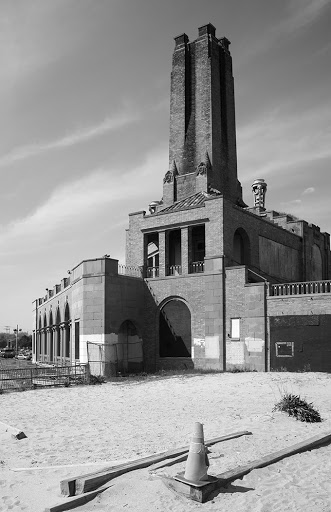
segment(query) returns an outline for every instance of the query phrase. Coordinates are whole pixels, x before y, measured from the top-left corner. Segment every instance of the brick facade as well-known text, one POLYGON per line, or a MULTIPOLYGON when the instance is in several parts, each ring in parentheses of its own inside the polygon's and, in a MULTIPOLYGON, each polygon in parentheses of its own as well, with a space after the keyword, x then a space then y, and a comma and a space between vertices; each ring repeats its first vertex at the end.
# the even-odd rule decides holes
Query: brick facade
POLYGON ((71 271, 70 280, 65 280, 44 298, 37 300, 34 315, 34 358, 43 361, 91 361, 89 350, 101 353, 101 372, 140 370, 153 371, 160 368, 179 367, 215 368, 222 371, 237 368, 264 371, 282 366, 284 359, 288 369, 299 369, 309 360, 314 369, 330 368, 323 356, 329 356, 330 345, 326 331, 331 313, 331 284, 327 280, 331 277, 330 237, 316 226, 288 215, 259 207, 247 207, 243 201, 237 169, 234 89, 229 41, 225 37, 217 39, 214 25, 208 24, 199 28, 198 38, 191 43, 185 33, 176 37, 172 63, 170 109, 169 169, 163 180, 163 200, 150 205, 150 212, 140 211, 129 214, 129 227, 126 233, 126 268, 119 266, 117 260, 105 258, 84 261, 71 271), (304 281, 317 281, 321 283, 309 284, 304 281))

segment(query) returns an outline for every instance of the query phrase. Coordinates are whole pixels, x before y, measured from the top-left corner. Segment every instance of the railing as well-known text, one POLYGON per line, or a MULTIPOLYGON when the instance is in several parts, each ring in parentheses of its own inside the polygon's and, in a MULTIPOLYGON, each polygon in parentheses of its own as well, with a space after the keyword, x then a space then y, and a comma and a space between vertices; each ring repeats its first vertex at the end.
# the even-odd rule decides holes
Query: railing
POLYGON ((203 273, 204 271, 204 261, 198 261, 196 262, 192 262, 190 265, 190 273, 203 273))
POLYGON ((281 284, 271 285, 269 290, 270 296, 275 296, 298 295, 314 294, 327 293, 331 293, 331 281, 329 280, 327 281, 318 281, 308 282, 281 284))
POLYGON ((167 275, 171 276, 180 275, 181 275, 182 271, 182 269, 181 265, 172 265, 167 267, 167 275))
POLYGON ((149 278, 154 278, 159 277, 159 267, 155 267, 157 266, 153 267, 147 267, 146 270, 146 277, 149 278))
POLYGON ((133 266, 127 266, 122 264, 118 264, 118 274, 123 275, 125 275, 133 277, 142 277, 142 273, 141 268, 133 266))
POLYGON ((33 389, 37 387, 60 386, 68 386, 74 384, 87 384, 89 379, 88 365, 84 364, 75 364, 77 365, 57 366, 48 366, 36 367, 32 366, 23 368, 0 368, 0 390, 20 390, 33 389))

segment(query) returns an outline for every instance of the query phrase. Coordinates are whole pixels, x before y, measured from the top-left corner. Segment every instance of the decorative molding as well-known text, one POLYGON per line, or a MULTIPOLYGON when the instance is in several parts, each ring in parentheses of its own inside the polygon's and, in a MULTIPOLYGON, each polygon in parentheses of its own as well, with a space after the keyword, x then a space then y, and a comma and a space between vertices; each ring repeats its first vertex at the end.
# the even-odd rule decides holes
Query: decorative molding
POLYGON ((179 175, 178 174, 177 166, 176 165, 175 161, 174 159, 171 167, 166 173, 163 180, 163 183, 172 183, 174 180, 175 176, 179 175))
POLYGON ((196 172, 197 176, 201 175, 203 176, 207 174, 207 172, 211 170, 212 168, 208 153, 206 150, 204 157, 204 160, 200 162, 200 163, 197 167, 196 172))

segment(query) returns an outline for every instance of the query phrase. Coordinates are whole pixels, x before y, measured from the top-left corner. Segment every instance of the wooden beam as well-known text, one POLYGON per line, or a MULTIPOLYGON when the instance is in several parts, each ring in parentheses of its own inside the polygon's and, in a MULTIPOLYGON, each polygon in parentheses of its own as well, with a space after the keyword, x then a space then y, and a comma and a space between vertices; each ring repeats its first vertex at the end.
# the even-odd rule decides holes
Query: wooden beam
MULTIPOLYGON (((61 481, 60 485, 62 494, 64 495, 71 496, 78 495, 95 489, 109 481, 121 475, 131 471, 147 467, 159 462, 188 453, 189 445, 164 452, 160 454, 156 454, 129 462, 115 467, 112 466, 101 471, 82 475, 61 481)), ((206 447, 217 443, 245 435, 251 435, 251 432, 245 431, 239 432, 211 439, 205 442, 206 447)))
MULTIPOLYGON (((168 467, 174 465, 183 461, 187 458, 187 451, 177 457, 170 459, 152 465, 149 470, 151 472, 155 471, 163 467, 168 467)), ((205 442, 205 446, 211 446, 216 443, 240 437, 243 435, 251 435, 251 432, 246 431, 240 432, 223 436, 220 438, 216 438, 209 440, 205 442)))
POLYGON ((1 428, 6 432, 10 433, 12 437, 18 440, 20 440, 26 438, 28 438, 27 437, 24 432, 16 428, 6 424, 2 422, 0 422, 0 428, 1 428))
MULTIPOLYGON (((82 467, 87 466, 102 466, 106 467, 108 465, 104 462, 92 462, 72 464, 61 465, 51 466, 36 466, 17 468, 8 468, 14 472, 33 471, 54 470, 66 468, 82 467)), ((131 460, 123 459, 121 460, 113 461, 108 463, 114 466, 122 464, 131 460)))
POLYGON ((255 469, 264 467, 274 463, 287 457, 305 451, 310 450, 316 447, 331 442, 331 433, 323 433, 291 446, 270 454, 262 458, 249 463, 248 464, 223 473, 218 475, 212 480, 210 476, 210 482, 203 482, 200 484, 195 484, 185 481, 182 477, 182 475, 178 475, 179 479, 166 477, 161 477, 162 481, 169 489, 178 493, 188 498, 202 503, 206 501, 211 492, 215 490, 223 487, 228 483, 237 479, 241 478, 255 469))
POLYGON ((216 476, 220 480, 222 486, 231 481, 233 481, 244 476, 254 469, 265 467, 287 457, 301 452, 310 450, 320 445, 329 443, 331 440, 331 433, 322 433, 294 445, 292 445, 281 450, 270 454, 260 459, 254 461, 244 466, 228 471, 216 476))
POLYGON ((209 481, 204 482, 203 485, 198 486, 193 484, 172 478, 163 476, 162 480, 166 487, 175 492, 178 493, 187 498, 197 502, 204 503, 208 498, 212 492, 220 487, 219 482, 217 477, 209 477, 209 481))
POLYGON ((112 487, 109 485, 98 488, 98 489, 84 494, 79 496, 69 497, 58 503, 45 509, 44 512, 62 512, 73 509, 77 507, 85 504, 93 500, 97 495, 110 487, 112 487))

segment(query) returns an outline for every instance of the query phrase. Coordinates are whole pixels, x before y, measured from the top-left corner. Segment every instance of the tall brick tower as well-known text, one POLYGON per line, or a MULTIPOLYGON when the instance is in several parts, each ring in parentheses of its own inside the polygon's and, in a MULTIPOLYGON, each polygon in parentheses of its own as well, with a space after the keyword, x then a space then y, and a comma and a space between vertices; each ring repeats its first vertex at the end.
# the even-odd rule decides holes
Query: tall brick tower
POLYGON ((232 69, 232 60, 229 50, 229 40, 224 37, 218 40, 215 35, 215 27, 210 23, 199 28, 199 37, 191 43, 185 33, 175 38, 175 47, 173 55, 171 80, 170 127, 169 160, 169 170, 164 179, 163 204, 167 205, 199 192, 216 189, 226 198, 234 203, 243 205, 241 186, 237 178, 236 138, 234 92, 232 69))

